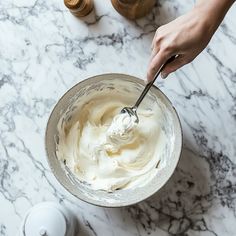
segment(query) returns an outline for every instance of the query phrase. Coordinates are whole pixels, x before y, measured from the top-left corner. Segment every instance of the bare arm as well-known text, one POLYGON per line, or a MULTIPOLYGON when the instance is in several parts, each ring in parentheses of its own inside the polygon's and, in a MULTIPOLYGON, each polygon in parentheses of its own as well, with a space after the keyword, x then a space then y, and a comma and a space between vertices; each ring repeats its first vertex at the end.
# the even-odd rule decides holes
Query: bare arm
POLYGON ((233 3, 233 0, 198 0, 194 8, 186 14, 181 16, 169 23, 158 28, 154 37, 152 44, 152 53, 150 62, 148 67, 147 78, 148 82, 152 80, 155 74, 162 64, 164 64, 167 59, 174 55, 179 55, 173 62, 166 66, 162 73, 162 77, 164 78, 168 75, 191 61, 206 47, 214 33, 222 21, 225 15, 233 3))

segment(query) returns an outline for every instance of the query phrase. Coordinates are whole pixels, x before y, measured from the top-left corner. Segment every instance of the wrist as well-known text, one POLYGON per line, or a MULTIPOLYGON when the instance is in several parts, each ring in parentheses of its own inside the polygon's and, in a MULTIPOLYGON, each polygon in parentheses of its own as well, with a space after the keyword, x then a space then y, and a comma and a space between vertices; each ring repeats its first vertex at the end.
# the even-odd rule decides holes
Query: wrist
POLYGON ((222 16, 223 14, 225 15, 226 13, 235 1, 236 0, 207 0, 209 1, 201 0, 197 0, 196 4, 195 5, 196 8, 204 9, 209 10, 213 10, 218 11, 215 13, 220 13, 222 16))
POLYGON ((207 0, 209 1, 202 0, 198 0, 196 4, 193 9, 194 13, 198 15, 199 16, 199 20, 205 25, 209 32, 210 33, 214 34, 218 27, 222 21, 225 15, 234 2, 234 0, 207 0))

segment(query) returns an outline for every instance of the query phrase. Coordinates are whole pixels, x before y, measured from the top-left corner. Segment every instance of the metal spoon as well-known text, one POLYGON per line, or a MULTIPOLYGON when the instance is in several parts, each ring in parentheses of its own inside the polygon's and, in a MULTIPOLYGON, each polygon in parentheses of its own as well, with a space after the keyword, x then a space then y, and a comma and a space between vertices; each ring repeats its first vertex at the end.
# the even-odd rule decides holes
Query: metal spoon
POLYGON ((153 80, 148 83, 145 87, 143 91, 133 107, 125 107, 122 109, 120 113, 126 113, 130 115, 128 116, 134 116, 135 118, 135 123, 138 123, 139 121, 138 114, 137 116, 137 111, 138 107, 153 84, 159 75, 160 73, 168 63, 172 62, 176 57, 177 56, 173 56, 167 60, 160 68, 155 75, 153 80))

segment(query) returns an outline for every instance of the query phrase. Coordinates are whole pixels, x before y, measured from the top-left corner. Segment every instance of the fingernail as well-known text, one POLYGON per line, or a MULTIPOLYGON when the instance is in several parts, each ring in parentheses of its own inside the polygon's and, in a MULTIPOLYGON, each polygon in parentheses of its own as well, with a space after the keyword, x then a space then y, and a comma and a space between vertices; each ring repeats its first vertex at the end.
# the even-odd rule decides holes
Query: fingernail
POLYGON ((161 78, 164 79, 166 79, 168 75, 167 73, 163 72, 161 74, 161 78))

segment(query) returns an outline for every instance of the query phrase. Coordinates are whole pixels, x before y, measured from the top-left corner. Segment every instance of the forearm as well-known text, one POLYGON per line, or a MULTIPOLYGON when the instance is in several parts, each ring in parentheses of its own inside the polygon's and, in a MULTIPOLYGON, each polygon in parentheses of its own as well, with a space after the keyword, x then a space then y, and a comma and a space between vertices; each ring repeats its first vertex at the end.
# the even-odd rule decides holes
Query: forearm
POLYGON ((203 15, 204 16, 205 15, 204 19, 206 20, 206 24, 209 26, 209 30, 211 30, 213 34, 214 33, 222 21, 227 12, 234 2, 234 0, 198 0, 193 10, 203 15))

